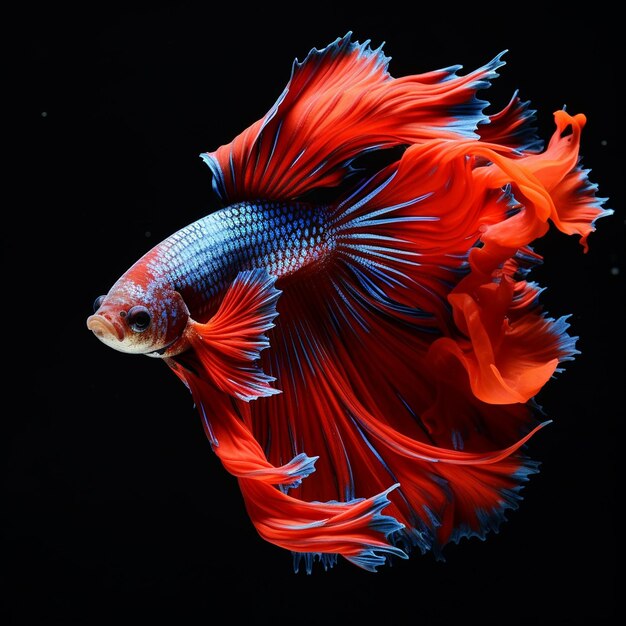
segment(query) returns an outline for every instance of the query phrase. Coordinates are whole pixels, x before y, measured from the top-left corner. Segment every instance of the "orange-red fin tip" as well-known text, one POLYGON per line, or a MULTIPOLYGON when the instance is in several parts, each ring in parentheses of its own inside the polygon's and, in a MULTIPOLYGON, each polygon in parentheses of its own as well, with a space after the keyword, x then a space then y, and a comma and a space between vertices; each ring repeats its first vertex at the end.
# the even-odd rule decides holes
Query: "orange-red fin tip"
POLYGON ((567 318, 552 319, 544 315, 538 303, 539 290, 535 285, 498 276, 499 283, 491 282, 477 286, 469 280, 461 282, 449 297, 459 331, 454 337, 446 337, 435 340, 429 348, 429 359, 433 369, 444 380, 451 366, 450 358, 457 360, 465 370, 474 395, 483 402, 502 405, 526 402, 536 395, 558 369, 559 363, 570 360, 578 353, 575 347, 576 338, 568 334, 567 318))
POLYGON ((560 231, 566 234, 578 234, 585 253, 588 249, 587 239, 595 229, 595 223, 598 219, 613 214, 612 210, 602 208, 607 199, 596 195, 598 186, 590 181, 588 177, 590 170, 582 168, 579 152, 582 131, 587 122, 584 114, 571 115, 564 110, 559 110, 554 113, 556 129, 545 152, 538 155, 531 155, 523 164, 549 192, 552 202, 551 210, 549 216, 551 220, 560 231))
POLYGON ((190 321, 185 332, 185 336, 209 379, 223 392, 247 401, 281 392, 270 385, 275 379, 263 372, 257 364, 261 351, 269 347, 269 341, 265 332, 274 326, 273 321, 277 315, 276 304, 281 292, 274 287, 275 279, 265 270, 257 269, 239 273, 227 291, 221 304, 214 316, 205 324, 190 321))

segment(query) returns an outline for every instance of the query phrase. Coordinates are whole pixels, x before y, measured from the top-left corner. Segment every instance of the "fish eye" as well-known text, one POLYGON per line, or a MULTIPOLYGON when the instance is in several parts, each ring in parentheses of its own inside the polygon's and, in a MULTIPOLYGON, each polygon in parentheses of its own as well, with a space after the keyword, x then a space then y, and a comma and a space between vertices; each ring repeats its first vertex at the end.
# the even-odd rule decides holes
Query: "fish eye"
POLYGON ((128 324, 133 331, 139 333, 144 331, 149 327, 151 320, 151 316, 147 308, 143 306, 133 306, 128 312, 126 318, 128 324))
POLYGON ((95 299, 93 306, 94 313, 96 313, 101 306, 103 301, 105 297, 103 294, 95 299))

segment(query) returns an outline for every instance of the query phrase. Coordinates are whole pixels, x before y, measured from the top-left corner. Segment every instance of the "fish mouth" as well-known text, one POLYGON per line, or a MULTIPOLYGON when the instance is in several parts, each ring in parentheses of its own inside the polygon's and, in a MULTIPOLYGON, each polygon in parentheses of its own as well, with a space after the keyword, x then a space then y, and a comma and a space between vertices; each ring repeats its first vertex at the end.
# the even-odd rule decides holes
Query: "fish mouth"
POLYGON ((87 326, 100 340, 111 339, 115 339, 120 342, 124 341, 125 333, 122 326, 114 323, 102 315, 98 314, 93 314, 87 320, 87 326))
POLYGON ((149 352, 145 353, 146 356, 156 357, 160 357, 164 355, 168 349, 174 345, 181 337, 177 337, 171 341, 163 347, 149 352))

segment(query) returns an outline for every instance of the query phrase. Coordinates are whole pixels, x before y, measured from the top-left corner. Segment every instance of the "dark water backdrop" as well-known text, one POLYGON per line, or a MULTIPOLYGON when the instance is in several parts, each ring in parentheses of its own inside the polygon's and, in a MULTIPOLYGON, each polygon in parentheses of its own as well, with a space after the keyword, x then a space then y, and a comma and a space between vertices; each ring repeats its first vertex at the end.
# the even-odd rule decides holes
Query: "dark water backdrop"
POLYGON ((9 156, 27 175, 3 213, 5 366, 9 369, 2 421, 10 428, 4 447, 2 518, 9 624, 220 624, 218 606, 239 623, 369 624, 379 614, 387 624, 604 624, 615 619, 616 529, 618 422, 624 412, 624 263, 623 156, 619 153, 617 88, 624 76, 615 56, 622 37, 615 14, 595 1, 584 15, 547 2, 541 11, 506 17, 495 4, 458 11, 444 4, 421 10, 416 2, 409 13, 384 2, 365 15, 363 8, 298 4, 287 10, 260 5, 252 11, 234 2, 215 12, 212 4, 130 8, 102 4, 86 9, 24 6, 20 16, 4 22, 14 36, 6 68, 17 84, 6 87, 5 99, 19 104, 19 116, 6 118, 7 132, 18 130, 19 150, 9 156), (538 247, 547 259, 534 278, 549 287, 542 299, 553 316, 568 313, 582 353, 538 398, 555 423, 533 439, 529 452, 544 464, 525 492, 525 502, 496 536, 448 547, 446 564, 418 554, 372 576, 342 561, 333 571, 293 575, 290 554, 259 539, 248 519, 235 481, 212 455, 187 391, 160 362, 116 353, 96 341, 84 324, 93 302, 140 255, 167 235, 216 207, 208 170, 197 155, 226 142, 266 111, 287 82, 292 59, 349 31, 377 45, 384 40, 394 76, 461 63, 470 71, 508 47, 507 63, 487 97, 503 106, 515 87, 539 109, 542 136, 552 133, 551 112, 563 105, 590 118, 583 140, 584 159, 617 215, 601 221, 585 256, 574 238, 550 236, 538 247))

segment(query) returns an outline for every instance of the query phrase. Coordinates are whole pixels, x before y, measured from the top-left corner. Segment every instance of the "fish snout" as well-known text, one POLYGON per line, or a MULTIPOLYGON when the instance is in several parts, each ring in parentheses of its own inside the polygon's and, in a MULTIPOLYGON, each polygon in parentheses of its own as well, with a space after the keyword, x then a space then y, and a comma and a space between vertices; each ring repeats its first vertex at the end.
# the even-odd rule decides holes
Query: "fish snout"
POLYGON ((93 314, 87 320, 87 326, 100 340, 115 340, 122 342, 125 337, 125 333, 124 329, 120 323, 116 321, 113 321, 106 316, 101 314, 93 314))

